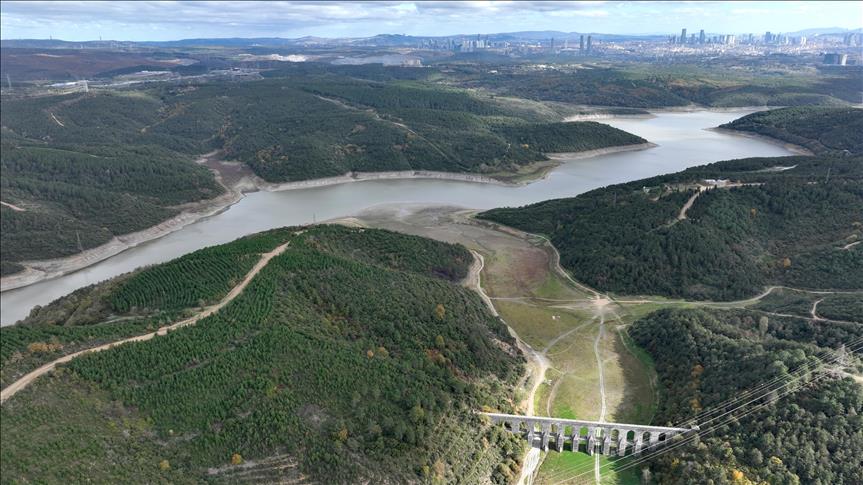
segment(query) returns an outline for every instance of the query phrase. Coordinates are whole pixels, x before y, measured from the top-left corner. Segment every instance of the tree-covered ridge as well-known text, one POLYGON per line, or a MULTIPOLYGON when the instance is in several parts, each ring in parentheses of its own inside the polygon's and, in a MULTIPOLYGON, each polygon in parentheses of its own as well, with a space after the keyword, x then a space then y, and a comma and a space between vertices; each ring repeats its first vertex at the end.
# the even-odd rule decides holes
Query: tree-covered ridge
MULTIPOLYGON (((25 210, 19 211, 2 206, 2 249, 3 275, 21 268, 14 263, 24 260, 63 257, 106 243, 113 237, 153 226, 178 213, 177 205, 217 196, 224 190, 207 170, 191 162, 193 155, 211 149, 206 135, 163 131, 168 120, 179 115, 172 113, 161 99, 142 92, 75 95, 4 101, 2 116, 2 179, 0 183, 0 199, 25 210)), ((183 122, 197 127, 197 122, 186 116, 183 122)))
POLYGON ((67 256, 108 242, 113 237, 153 226, 177 214, 181 204, 214 197, 224 191, 205 168, 190 162, 196 155, 218 149, 250 166, 256 174, 271 182, 295 181, 360 172, 403 170, 495 173, 515 171, 522 165, 544 159, 545 151, 576 151, 639 143, 645 140, 609 126, 592 123, 562 123, 555 110, 504 103, 463 90, 425 82, 392 80, 379 81, 348 78, 356 69, 333 69, 333 73, 314 69, 243 83, 215 82, 196 85, 148 87, 136 90, 106 91, 5 101, 2 116, 2 181, 0 199, 25 211, 2 208, 2 274, 20 271, 19 261, 67 256))
POLYGON ((526 69, 522 66, 508 64, 494 65, 497 74, 489 75, 487 65, 465 64, 450 67, 452 82, 465 87, 487 89, 496 93, 530 99, 606 107, 649 108, 684 106, 693 104, 714 107, 755 106, 839 106, 860 102, 863 95, 860 71, 801 73, 799 68, 784 68, 779 77, 775 71, 761 67, 741 69, 746 62, 738 58, 725 61, 712 58, 708 64, 693 64, 630 63, 619 65, 587 63, 576 66, 558 66, 548 69, 526 69))
POLYGON ((792 107, 753 113, 721 126, 723 128, 754 133, 767 136, 790 143, 803 146, 817 154, 826 154, 839 155, 848 154, 859 155, 863 154, 863 115, 863 110, 856 108, 836 108, 808 106, 806 107, 792 107))
POLYGON ((425 170, 453 172, 496 172, 517 170, 518 166, 544 159, 545 148, 560 151, 575 151, 621 145, 644 143, 643 139, 605 125, 558 122, 547 115, 509 107, 461 90, 428 84, 397 82, 388 83, 327 77, 310 78, 272 78, 255 84, 235 87, 231 97, 246 102, 239 105, 236 120, 231 122, 222 135, 227 152, 252 167, 259 176, 275 182, 339 175, 353 171, 425 170), (521 142, 516 134, 520 129, 531 130, 536 144, 521 142))
POLYGON ((800 390, 784 396, 779 384, 791 381, 792 373, 802 365, 816 366, 819 357, 833 363, 837 349, 847 342, 856 342, 856 360, 859 366, 859 343, 863 333, 863 327, 770 316, 751 311, 661 310, 637 321, 630 330, 633 339, 653 356, 662 389, 656 419, 658 423, 682 423, 694 418, 706 433, 691 444, 666 453, 650 462, 650 476, 658 483, 772 483, 851 484, 863 481, 859 458, 863 452, 863 396, 859 383, 840 374, 810 376, 800 390), (767 382, 778 384, 751 395, 751 399, 765 395, 747 407, 755 412, 735 420, 721 419, 711 422, 697 416, 767 382))
MULTIPOLYGON (((504 483, 517 470, 518 442, 501 429, 483 424, 473 411, 484 406, 506 409, 510 392, 522 369, 513 342, 502 323, 491 315, 475 293, 449 281, 465 274, 472 260, 465 248, 384 231, 324 226, 293 236, 288 251, 276 257, 254 278, 245 291, 220 312, 194 325, 141 344, 130 344, 74 360, 59 378, 48 378, 3 404, 2 476, 35 481, 73 480, 85 473, 76 460, 58 459, 58 449, 75 454, 87 437, 69 433, 80 422, 65 422, 60 416, 47 423, 44 414, 56 391, 74 395, 68 414, 72 420, 85 413, 77 408, 94 399, 98 409, 117 399, 142 427, 143 435, 129 428, 144 459, 129 460, 132 449, 105 436, 116 410, 100 416, 89 451, 103 462, 105 479, 120 480, 144 466, 146 475, 200 481, 211 467, 228 467, 235 452, 248 462, 286 454, 299 461, 299 471, 322 484, 363 480, 398 482, 431 480, 504 483), (50 427, 50 442, 25 437, 31 421, 50 427), (171 470, 159 471, 161 460, 168 460, 171 470), (20 461, 20 454, 38 458, 20 461), (467 424, 478 427, 465 434, 467 424), (406 262, 413 253, 418 263, 406 262)), ((118 426, 128 430, 132 420, 118 426)), ((245 240, 226 245, 248 245, 245 240)))
POLYGON ((808 288, 863 289, 863 257, 860 246, 847 244, 862 237, 863 175, 860 158, 784 157, 734 160, 696 167, 677 173, 599 189, 568 199, 552 200, 520 208, 493 209, 478 216, 531 232, 548 235, 561 254, 561 264, 580 280, 606 291, 634 294, 652 294, 701 299, 732 299, 750 296, 769 283, 808 288), (713 188, 700 193, 682 220, 677 220, 682 208, 706 179, 725 179, 742 185, 729 188, 713 188))
POLYGON ((171 312, 196 306, 200 307, 214 303, 230 291, 258 260, 260 254, 270 251, 290 236, 289 229, 279 229, 239 239, 231 243, 197 250, 166 263, 145 269, 124 280, 109 296, 111 309, 118 314, 164 312, 171 312))

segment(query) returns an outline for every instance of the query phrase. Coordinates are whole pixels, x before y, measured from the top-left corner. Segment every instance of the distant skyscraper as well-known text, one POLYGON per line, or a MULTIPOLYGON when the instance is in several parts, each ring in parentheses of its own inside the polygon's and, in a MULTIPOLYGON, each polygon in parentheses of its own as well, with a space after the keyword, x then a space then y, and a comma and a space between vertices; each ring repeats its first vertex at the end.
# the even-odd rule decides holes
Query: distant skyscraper
POLYGON ((699 33, 699 44, 704 44, 705 42, 705 33, 704 29, 701 29, 699 33))
POLYGON ((765 44, 769 44, 773 42, 773 36, 770 31, 767 31, 764 36, 764 42, 765 44))
POLYGON ((587 54, 590 54, 592 49, 592 36, 590 35, 588 35, 587 39, 587 43, 586 47, 587 51, 587 54))
POLYGON ((585 39, 584 35, 580 35, 580 43, 579 50, 582 52, 580 53, 584 53, 585 45, 585 39))
POLYGON ((681 35, 680 40, 682 44, 685 44, 687 41, 687 29, 685 28, 684 27, 681 31, 681 35))

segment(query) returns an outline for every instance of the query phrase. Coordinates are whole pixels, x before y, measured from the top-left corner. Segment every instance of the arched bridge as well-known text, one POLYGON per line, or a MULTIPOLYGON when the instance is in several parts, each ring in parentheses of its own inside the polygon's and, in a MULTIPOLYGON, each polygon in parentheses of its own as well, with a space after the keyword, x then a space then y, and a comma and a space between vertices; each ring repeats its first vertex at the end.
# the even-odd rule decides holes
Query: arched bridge
POLYGON ((678 428, 588 421, 532 416, 491 413, 480 413, 491 418, 493 423, 502 423, 511 432, 524 435, 532 446, 538 437, 541 450, 547 450, 553 437, 553 446, 559 452, 564 450, 564 444, 569 440, 572 451, 578 451, 580 445, 584 444, 584 450, 591 455, 595 452, 607 455, 615 454, 622 457, 629 453, 640 454, 644 448, 653 449, 666 443, 674 436, 696 430, 697 428, 678 428))

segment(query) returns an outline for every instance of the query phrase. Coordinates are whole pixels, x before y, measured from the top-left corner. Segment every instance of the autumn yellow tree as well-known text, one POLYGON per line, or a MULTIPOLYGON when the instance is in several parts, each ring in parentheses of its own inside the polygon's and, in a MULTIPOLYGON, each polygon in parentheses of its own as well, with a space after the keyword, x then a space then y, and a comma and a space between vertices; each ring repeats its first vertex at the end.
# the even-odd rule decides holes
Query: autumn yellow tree
POLYGON ((446 314, 446 310, 444 305, 439 303, 437 305, 435 309, 435 313, 436 317, 440 320, 443 320, 446 314))

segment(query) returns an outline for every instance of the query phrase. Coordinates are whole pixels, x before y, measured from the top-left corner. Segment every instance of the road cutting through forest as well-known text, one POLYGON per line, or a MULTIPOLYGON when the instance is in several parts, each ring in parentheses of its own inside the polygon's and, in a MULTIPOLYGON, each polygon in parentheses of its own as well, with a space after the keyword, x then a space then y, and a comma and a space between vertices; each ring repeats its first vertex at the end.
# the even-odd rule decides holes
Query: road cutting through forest
POLYGON ((216 313, 242 293, 247 286, 252 280, 272 259, 285 251, 290 243, 286 242, 267 253, 262 254, 260 259, 239 284, 235 286, 217 303, 205 308, 193 316, 170 325, 162 327, 151 333, 128 338, 69 354, 46 364, 27 374, 0 391, 0 403, 4 402, 18 392, 25 388, 39 377, 52 371, 59 365, 70 361, 82 355, 105 350, 124 344, 132 342, 143 342, 159 336, 165 335, 170 331, 194 324, 203 319, 216 313))

